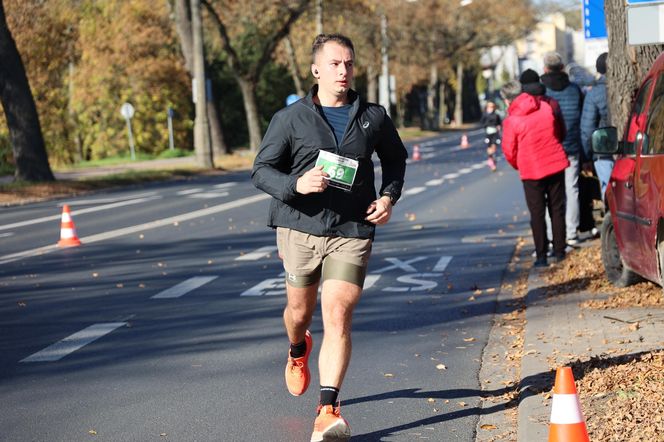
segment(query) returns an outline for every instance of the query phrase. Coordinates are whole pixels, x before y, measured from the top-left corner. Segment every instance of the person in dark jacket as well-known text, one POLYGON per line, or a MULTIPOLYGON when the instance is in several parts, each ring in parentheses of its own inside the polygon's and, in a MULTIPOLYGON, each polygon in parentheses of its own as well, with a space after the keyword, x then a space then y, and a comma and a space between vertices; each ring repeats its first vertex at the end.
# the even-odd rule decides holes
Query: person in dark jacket
POLYGON ((565 123, 566 135, 562 145, 570 163, 569 168, 565 172, 566 212, 566 236, 568 245, 574 245, 579 242, 578 231, 580 221, 579 204, 579 176, 581 168, 581 151, 580 120, 583 103, 583 94, 579 86, 569 80, 569 76, 564 70, 563 58, 557 53, 551 52, 544 55, 544 68, 545 74, 540 77, 546 88, 546 95, 555 99, 559 104, 565 123))
POLYGON ((317 82, 306 97, 276 113, 273 117, 255 159, 252 175, 254 185, 272 196, 267 225, 277 229, 277 246, 285 268, 287 303, 284 312, 284 321, 290 344, 285 374, 287 388, 292 395, 299 396, 306 392, 310 379, 308 360, 313 344, 308 328, 316 307, 318 288, 322 280, 321 304, 323 323, 323 339, 319 354, 320 398, 311 441, 345 440, 351 436, 348 423, 341 417, 338 396, 351 355, 351 326, 353 310, 360 298, 376 226, 387 223, 391 217, 392 207, 399 198, 403 187, 407 153, 393 123, 382 106, 363 101, 350 87, 353 79, 354 48, 351 40, 341 34, 320 34, 313 42, 311 71, 317 82), (372 155, 375 151, 380 161, 383 177, 378 197, 375 191, 372 155))
POLYGON ((506 159, 519 173, 523 185, 526 202, 529 210, 536 255, 535 266, 547 266, 547 240, 545 214, 547 207, 551 215, 554 258, 559 261, 565 257, 565 206, 564 171, 570 164, 556 133, 554 113, 549 103, 543 97, 521 92, 521 84, 513 80, 502 87, 500 92, 508 105, 508 116, 503 122, 503 131, 502 148, 506 159))
POLYGON ((496 171, 497 169, 495 155, 497 149, 497 145, 500 144, 500 140, 501 118, 496 111, 496 104, 491 101, 486 102, 485 112, 481 115, 480 124, 485 129, 485 143, 487 147, 487 164, 492 171, 496 171))
POLYGON ((600 182, 602 199, 607 187, 611 174, 613 168, 614 160, 611 155, 601 155, 593 154, 591 147, 590 141, 593 131, 600 127, 609 126, 608 117, 607 92, 606 85, 607 59, 608 53, 604 52, 596 59, 596 69, 599 75, 592 87, 585 97, 581 119, 581 138, 583 145, 584 153, 587 159, 594 161, 594 167, 600 182))

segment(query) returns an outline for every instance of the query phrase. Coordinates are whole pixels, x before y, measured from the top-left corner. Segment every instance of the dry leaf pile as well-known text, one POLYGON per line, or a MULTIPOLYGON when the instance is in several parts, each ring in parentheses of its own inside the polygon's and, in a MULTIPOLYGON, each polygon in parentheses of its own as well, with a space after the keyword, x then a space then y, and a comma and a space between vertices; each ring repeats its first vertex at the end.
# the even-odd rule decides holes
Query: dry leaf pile
POLYGON ((550 285, 547 294, 551 296, 576 291, 584 291, 603 296, 582 303, 581 307, 597 309, 608 309, 626 307, 664 307, 664 297, 661 287, 650 282, 644 282, 625 288, 618 288, 612 285, 606 278, 601 259, 601 253, 599 241, 595 244, 572 251, 561 264, 551 267, 545 276, 545 280, 550 285), (603 297, 610 294, 608 298, 603 297))
POLYGON ((575 373, 580 372, 577 379, 577 387, 585 416, 590 439, 594 441, 620 442, 643 441, 664 441, 664 350, 610 358, 595 358, 574 366, 575 373))
MULTIPOLYGON (((664 441, 664 348, 655 351, 620 356, 614 355, 605 355, 583 362, 579 360, 570 364, 574 369, 577 387, 591 440, 613 442, 664 441)), ((614 287, 606 278, 602 264, 599 242, 588 247, 574 250, 561 264, 551 267, 544 277, 550 287, 549 296, 581 290, 599 296, 581 304, 581 308, 606 309, 615 309, 635 307, 664 308, 664 298, 661 287, 649 282, 644 282, 625 288, 614 287)))

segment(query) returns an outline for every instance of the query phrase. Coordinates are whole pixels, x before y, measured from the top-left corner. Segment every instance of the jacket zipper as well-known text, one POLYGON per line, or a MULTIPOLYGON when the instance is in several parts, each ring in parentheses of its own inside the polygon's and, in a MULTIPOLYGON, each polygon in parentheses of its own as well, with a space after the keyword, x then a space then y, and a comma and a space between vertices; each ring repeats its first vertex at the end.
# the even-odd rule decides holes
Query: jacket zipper
MULTIPOLYGON (((353 105, 352 109, 352 114, 349 114, 349 120, 346 127, 341 141, 336 144, 334 153, 338 155, 341 153, 341 149, 349 131, 357 114, 357 109, 359 109, 359 102, 357 108, 353 105)), ((331 215, 332 197, 330 192, 327 199, 327 206, 326 208, 327 212, 325 218, 325 224, 326 232, 330 235, 332 228, 331 230, 332 217, 331 215)), ((336 139, 333 130, 325 119, 320 113, 315 103, 313 103, 314 108, 310 108, 323 122, 328 129, 333 139, 336 139)))

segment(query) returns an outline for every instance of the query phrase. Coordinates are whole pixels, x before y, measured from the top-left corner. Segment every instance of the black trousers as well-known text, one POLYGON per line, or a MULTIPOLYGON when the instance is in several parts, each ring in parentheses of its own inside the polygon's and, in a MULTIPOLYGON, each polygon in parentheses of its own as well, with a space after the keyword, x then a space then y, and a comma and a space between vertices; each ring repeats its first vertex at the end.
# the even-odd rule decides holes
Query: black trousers
POLYGON ((551 218, 554 254, 564 254, 566 245, 565 208, 565 180, 564 171, 538 180, 522 180, 526 201, 530 214, 530 221, 537 258, 545 258, 548 249, 545 216, 547 206, 551 218))

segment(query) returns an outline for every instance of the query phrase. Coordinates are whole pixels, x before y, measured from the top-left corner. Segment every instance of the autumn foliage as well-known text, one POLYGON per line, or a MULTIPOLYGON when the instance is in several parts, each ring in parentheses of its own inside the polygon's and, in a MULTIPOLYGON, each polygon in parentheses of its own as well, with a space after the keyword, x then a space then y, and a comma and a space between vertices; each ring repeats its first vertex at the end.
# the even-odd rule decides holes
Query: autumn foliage
MULTIPOLYGON (((158 153, 168 147, 167 110, 170 105, 180 115, 175 120, 175 144, 181 146, 190 145, 191 109, 189 80, 182 62, 167 3, 144 0, 125 1, 121 0, 91 1, 51 0, 47 2, 32 0, 5 0, 8 23, 23 59, 37 106, 51 163, 68 163, 82 159, 98 159, 128 152, 126 124, 119 111, 123 102, 130 101, 137 110, 133 122, 137 152, 158 153)), ((7 135, 4 121, 0 126, 0 139, 7 135)))

